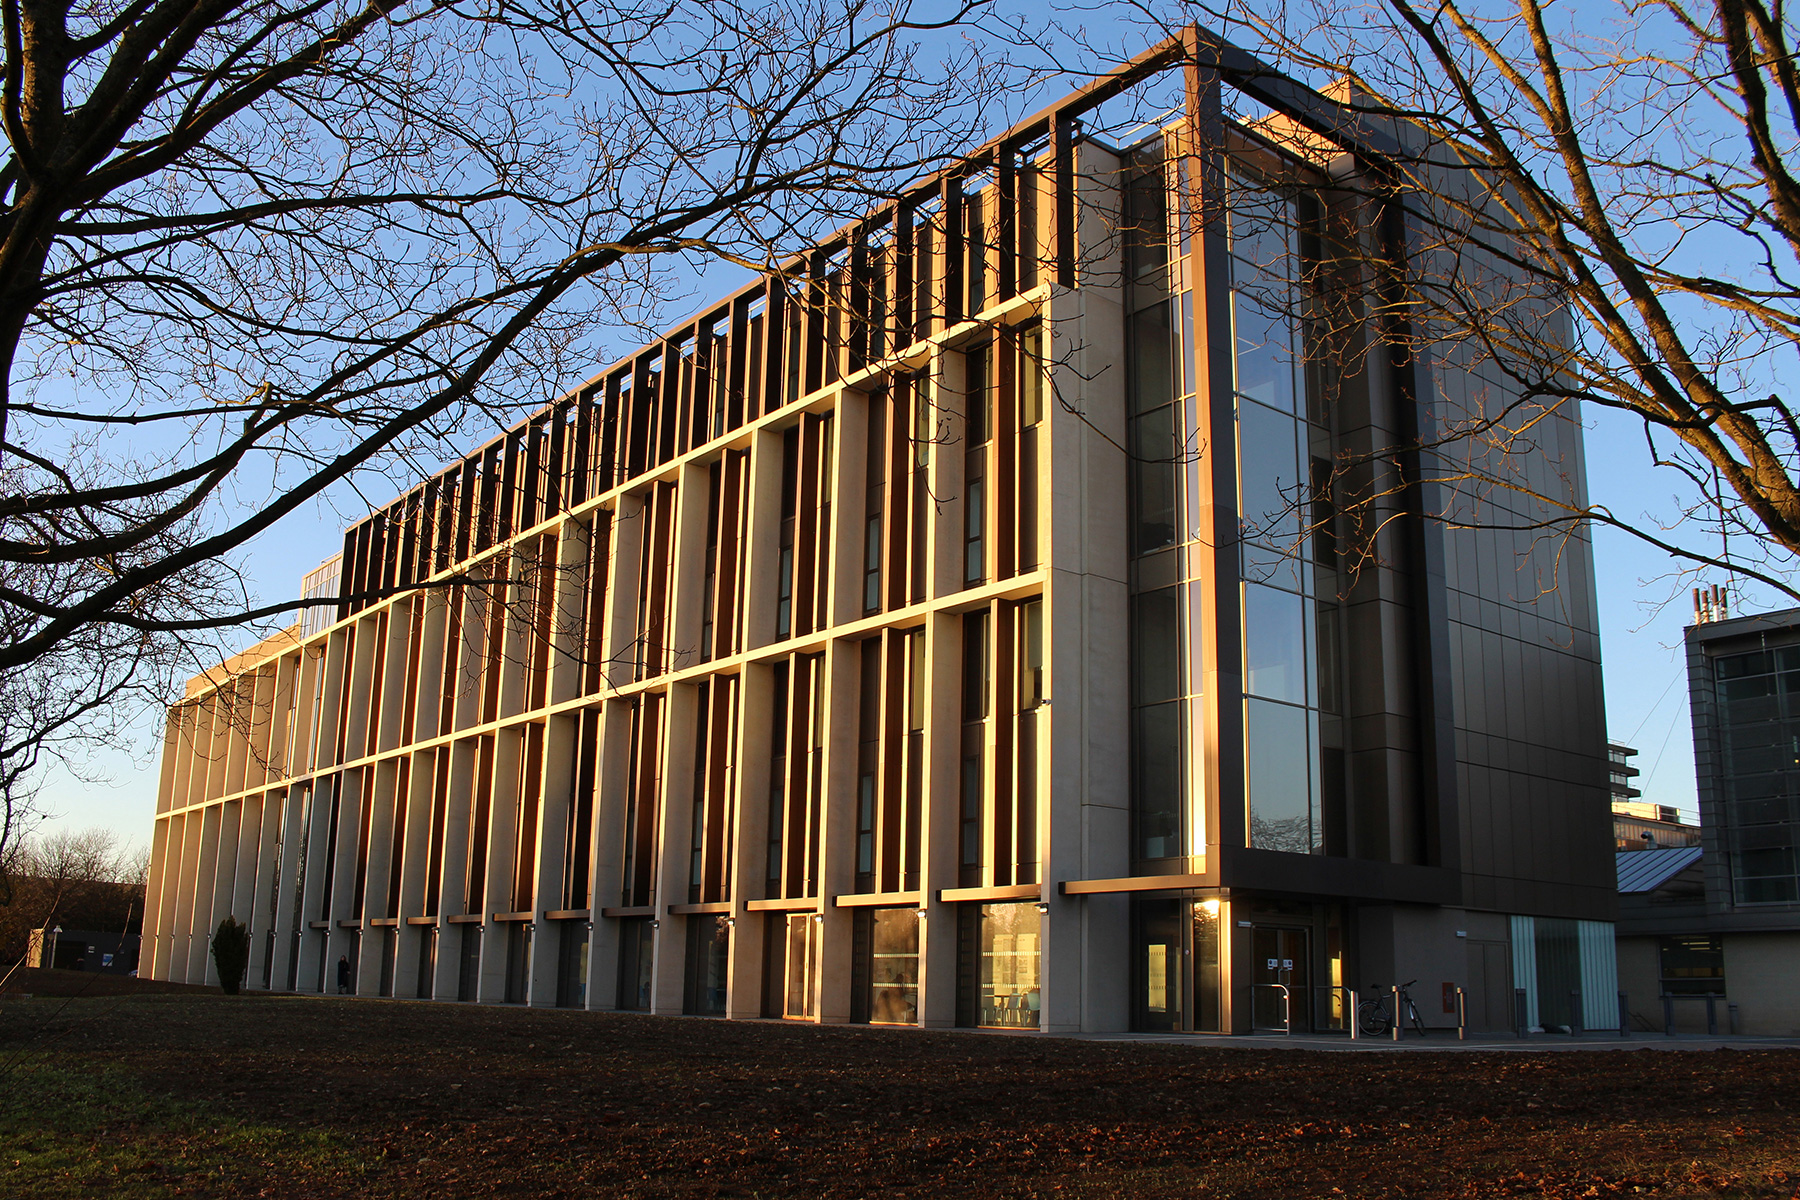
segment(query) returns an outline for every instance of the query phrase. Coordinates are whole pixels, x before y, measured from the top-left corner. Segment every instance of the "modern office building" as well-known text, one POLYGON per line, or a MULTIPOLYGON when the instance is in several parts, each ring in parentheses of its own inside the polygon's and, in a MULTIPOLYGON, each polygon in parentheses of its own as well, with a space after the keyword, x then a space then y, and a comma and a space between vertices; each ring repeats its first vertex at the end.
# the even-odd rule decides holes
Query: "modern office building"
MULTIPOLYGON (((1499 525, 1446 529, 1429 483, 1375 486, 1446 405, 1507 404, 1506 379, 1460 366, 1457 346, 1414 358, 1390 353, 1373 318, 1336 350, 1314 344, 1305 315, 1334 246, 1405 226, 1353 176, 1384 136, 1236 51, 1192 30, 1040 115, 662 337, 358 523, 307 588, 341 603, 196 680, 169 716, 150 883, 149 974, 203 980, 208 932, 228 913, 253 925, 249 987, 329 991, 346 959, 358 994, 755 1017, 1063 1031, 1342 1028, 1351 988, 1411 981, 1432 1024, 1451 1025, 1459 986, 1476 1027, 1510 1028, 1514 985, 1531 995, 1533 1023, 1612 1013, 1614 891, 1590 547, 1580 535, 1553 549, 1499 525), (1186 68, 1185 107, 1118 144, 1100 135, 1102 105, 1186 68), (1225 120, 1227 90, 1267 107, 1258 121, 1225 120)), ((1572 406, 1541 414, 1521 467, 1537 490, 1582 489, 1581 424, 1572 406)))
MULTIPOLYGON (((1737 1006, 1742 1033, 1793 1036, 1800 1028, 1800 753, 1800 608, 1733 617, 1715 600, 1685 632, 1701 836, 1699 848, 1662 851, 1657 871, 1634 870, 1620 855, 1619 978, 1646 1025, 1661 1026, 1658 995, 1712 995, 1737 1006)), ((1692 1030, 1704 1020, 1698 1005, 1678 1003, 1678 1024, 1692 1030)))

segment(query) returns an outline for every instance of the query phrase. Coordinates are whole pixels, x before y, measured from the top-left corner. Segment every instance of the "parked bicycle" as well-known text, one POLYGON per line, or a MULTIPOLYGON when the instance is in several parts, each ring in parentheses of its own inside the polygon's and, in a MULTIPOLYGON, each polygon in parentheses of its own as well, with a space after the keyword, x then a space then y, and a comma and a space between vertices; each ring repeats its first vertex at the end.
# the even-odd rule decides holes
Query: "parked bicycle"
MULTIPOLYGON (((1389 1035, 1395 1026, 1391 1006, 1393 998, 1390 991, 1381 991, 1376 997, 1363 1000, 1358 1006, 1357 1015, 1361 1032, 1366 1036, 1380 1037, 1389 1035)), ((1398 986, 1402 1027, 1409 1025, 1422 1037, 1426 1035, 1421 1016, 1408 991, 1416 979, 1398 986)))

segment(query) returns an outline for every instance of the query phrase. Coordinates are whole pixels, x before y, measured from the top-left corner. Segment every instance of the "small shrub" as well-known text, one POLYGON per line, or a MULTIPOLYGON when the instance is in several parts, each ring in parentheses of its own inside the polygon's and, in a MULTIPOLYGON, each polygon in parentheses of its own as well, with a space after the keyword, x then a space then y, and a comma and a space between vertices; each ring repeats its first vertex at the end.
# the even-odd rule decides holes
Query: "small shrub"
POLYGON ((248 926, 240 922, 233 916, 228 915, 220 922, 213 939, 211 952, 216 966, 222 990, 227 994, 237 995, 248 964, 250 951, 250 932, 248 926))

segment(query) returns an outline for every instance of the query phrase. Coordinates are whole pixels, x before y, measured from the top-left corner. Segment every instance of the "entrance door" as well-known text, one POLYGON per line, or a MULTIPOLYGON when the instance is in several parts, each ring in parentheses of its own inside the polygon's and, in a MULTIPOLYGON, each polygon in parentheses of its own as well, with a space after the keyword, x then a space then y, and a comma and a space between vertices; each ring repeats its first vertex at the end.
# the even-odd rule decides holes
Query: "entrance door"
POLYGON ((817 938, 816 928, 819 923, 814 921, 811 914, 796 913, 788 915, 786 931, 786 983, 783 1016, 790 1019, 811 1020, 814 1015, 813 973, 817 938))
POLYGON ((1470 939, 1468 945, 1470 984, 1465 1000, 1467 1025, 1471 1031, 1497 1032, 1510 1030, 1512 1024, 1511 981, 1511 968, 1509 948, 1505 942, 1470 939))
POLYGON ((1252 1021, 1256 1029, 1284 1029, 1282 994, 1274 984, 1288 989, 1287 1028, 1297 1031, 1310 1031, 1310 980, 1309 931, 1305 929, 1258 925, 1252 929, 1253 969, 1252 1021))

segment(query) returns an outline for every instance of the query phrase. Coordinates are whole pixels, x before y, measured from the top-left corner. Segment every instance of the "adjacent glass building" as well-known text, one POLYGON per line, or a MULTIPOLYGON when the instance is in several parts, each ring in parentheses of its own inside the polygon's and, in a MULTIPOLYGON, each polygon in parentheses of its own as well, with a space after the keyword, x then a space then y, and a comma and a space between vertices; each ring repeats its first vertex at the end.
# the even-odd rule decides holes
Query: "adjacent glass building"
MULTIPOLYGON (((1555 595, 1519 583, 1537 548, 1496 528, 1446 529, 1427 490, 1379 487, 1383 456, 1448 406, 1505 403, 1505 390, 1447 348, 1427 359, 1388 355, 1366 283, 1344 282, 1386 216, 1342 171, 1343 147, 1291 135, 1342 121, 1340 110, 1191 29, 683 324, 351 528, 341 558, 308 578, 342 597, 334 619, 300 624, 199 678, 170 713, 153 853, 146 961, 156 978, 204 979, 207 933, 229 912, 253 925, 251 986, 324 991, 341 956, 364 994, 820 1021, 1058 1031, 1344 1029, 1353 989, 1419 978, 1415 995, 1503 996, 1471 1018, 1508 1028, 1519 932, 1541 918, 1611 930, 1610 831, 1590 555, 1579 537, 1561 550, 1555 595), (1126 88, 1185 71, 1185 109, 1119 145, 1087 129, 1099 107, 1126 88), (1278 109, 1252 123, 1219 117, 1227 89, 1278 109)), ((1527 468, 1540 488, 1582 486, 1579 414, 1561 409, 1539 419, 1527 468)))

